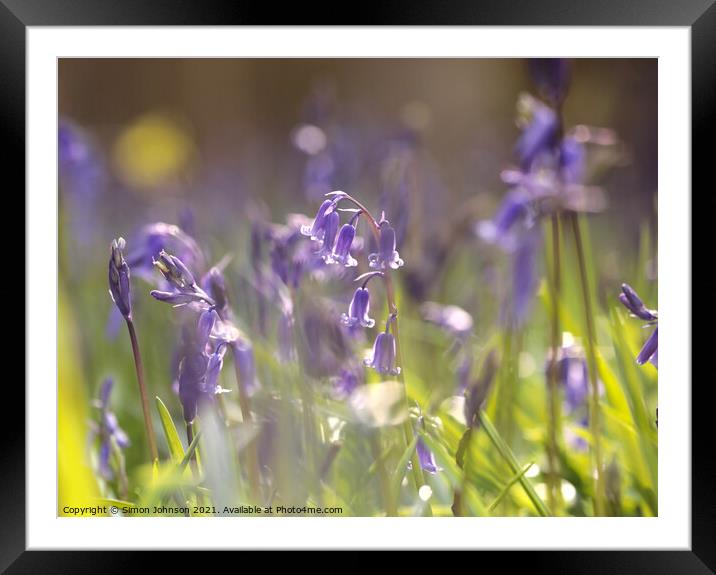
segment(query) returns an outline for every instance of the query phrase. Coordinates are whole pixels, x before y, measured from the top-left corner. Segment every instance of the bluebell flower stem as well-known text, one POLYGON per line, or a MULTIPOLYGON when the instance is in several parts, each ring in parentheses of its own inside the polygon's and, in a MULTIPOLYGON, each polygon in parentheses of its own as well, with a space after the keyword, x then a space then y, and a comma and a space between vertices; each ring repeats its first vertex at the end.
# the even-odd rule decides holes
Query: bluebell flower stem
POLYGON ((372 453, 377 465, 377 471, 380 484, 382 498, 386 511, 386 515, 390 517, 398 515, 397 505, 392 494, 390 483, 383 456, 381 452, 380 435, 380 430, 376 430, 375 433, 372 433, 370 439, 372 453))
POLYGON ((560 422, 560 409, 557 366, 557 355, 560 344, 559 304, 561 288, 560 235, 558 214, 552 214, 551 219, 552 267, 551 290, 551 356, 547 375, 548 403, 548 421, 547 456, 548 462, 547 477, 547 485, 548 505, 553 510, 557 510, 560 497, 560 486, 558 462, 558 442, 560 422))
MULTIPOLYGON (((387 268, 383 276, 388 304, 388 314, 394 314, 392 329, 395 340, 395 351, 396 365, 401 368, 398 379, 405 390, 405 396, 406 410, 410 407, 408 401, 408 389, 405 384, 403 358, 400 342, 400 329, 398 325, 398 307, 395 302, 395 290, 393 286, 393 280, 390 273, 390 268, 387 268)), ((364 205, 354 198, 346 194, 344 199, 353 203, 359 209, 369 225, 376 242, 380 245, 380 226, 377 221, 364 205)), ((416 451, 410 459, 412 469, 411 473, 416 492, 425 484, 425 477, 416 451)), ((403 433, 405 437, 405 448, 412 443, 414 432, 409 417, 403 425, 403 433)), ((430 503, 426 503, 425 509, 426 515, 432 515, 432 510, 430 503)))
MULTIPOLYGON (((406 406, 409 410, 408 394, 404 379, 404 368, 399 330, 398 311, 396 303, 394 286, 392 280, 390 269, 386 267, 383 277, 386 288, 388 312, 395 315, 392 325, 392 330, 396 346, 396 365, 401 368, 401 372, 398 376, 399 381, 403 384, 405 390, 406 406)), ((358 201, 347 194, 344 199, 350 201, 360 209, 362 214, 368 222, 377 243, 380 244, 380 226, 370 212, 358 201)), ((411 459, 411 473, 416 492, 426 483, 425 479, 416 450, 411 459)), ((415 434, 408 417, 402 426, 405 438, 405 447, 409 446, 415 434)), ((426 514, 432 515, 432 510, 429 501, 426 505, 426 514)))
POLYGON ((596 335, 583 245, 579 221, 577 213, 570 213, 568 217, 571 222, 578 262, 584 307, 587 336, 586 341, 587 359, 590 385, 589 422, 592 439, 592 449, 596 471, 595 476, 595 487, 594 510, 595 515, 601 516, 605 513, 604 500, 605 495, 604 490, 601 443, 601 426, 599 406, 599 390, 597 378, 597 362, 595 344, 596 335))
POLYGON ((130 316, 126 320, 132 347, 137 378, 141 400, 146 433, 150 451, 152 464, 158 460, 158 453, 156 440, 151 420, 151 413, 149 407, 148 398, 145 381, 143 364, 133 321, 130 316))
MULTIPOLYGON (((196 450, 191 454, 190 464, 194 478, 198 479, 199 475, 198 466, 196 459, 196 450)), ((193 422, 186 423, 186 424, 187 447, 192 444, 194 438, 193 427, 193 422)))
MULTIPOLYGON (((255 441, 252 439, 245 449, 245 460, 249 482, 249 486, 251 494, 254 500, 258 501, 260 497, 259 479, 258 456, 255 441)), ((252 424, 253 418, 251 413, 250 400, 242 384, 239 366, 239 360, 233 346, 229 346, 232 352, 239 398, 239 403, 244 423, 248 425, 252 424)))

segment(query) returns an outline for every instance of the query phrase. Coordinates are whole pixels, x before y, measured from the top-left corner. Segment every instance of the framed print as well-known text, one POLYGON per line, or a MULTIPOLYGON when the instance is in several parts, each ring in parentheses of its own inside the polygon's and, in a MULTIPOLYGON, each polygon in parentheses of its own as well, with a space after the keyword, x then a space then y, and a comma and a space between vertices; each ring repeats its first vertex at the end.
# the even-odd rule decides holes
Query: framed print
POLYGON ((569 7, 550 1, 523 8, 488 2, 479 14, 466 5, 409 7, 391 3, 344 26, 330 14, 275 24, 252 9, 199 2, 181 14, 158 4, 6 2, 2 10, 7 141, 26 143, 12 147, 9 166, 26 186, 26 430, 5 451, 6 506, 2 566, 12 572, 92 569, 98 560, 123 571, 130 563, 126 550, 374 549, 523 550, 506 561, 535 568, 708 573, 714 566, 713 450, 705 444, 709 388, 691 375, 691 175, 702 173, 714 104, 711 59, 716 9, 708 2, 569 7), (114 551, 88 560, 84 551, 114 551))

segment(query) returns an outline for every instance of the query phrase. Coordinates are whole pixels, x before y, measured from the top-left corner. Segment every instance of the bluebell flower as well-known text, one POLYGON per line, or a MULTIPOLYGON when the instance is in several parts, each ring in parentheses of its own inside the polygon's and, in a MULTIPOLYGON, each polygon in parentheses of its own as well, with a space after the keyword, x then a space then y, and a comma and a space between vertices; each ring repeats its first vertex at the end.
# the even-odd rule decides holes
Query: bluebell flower
POLYGON ((130 278, 130 270, 129 266, 124 258, 123 251, 126 245, 125 240, 121 237, 112 241, 109 263, 109 272, 108 276, 109 284, 109 292, 113 301, 125 319, 131 319, 131 301, 130 278))
POLYGON ((379 373, 383 375, 397 375, 401 373, 401 368, 395 365, 396 357, 396 345, 394 336, 390 331, 391 318, 386 323, 386 330, 378 334, 375 340, 371 356, 364 360, 365 365, 374 369, 379 373))
POLYGON ((338 237, 332 252, 328 257, 327 263, 338 263, 346 267, 353 267, 357 266, 357 261, 351 256, 350 252, 356 233, 355 223, 350 222, 343 225, 340 230, 338 237))
POLYGON ((260 389, 260 383, 257 377, 253 348, 250 341, 244 338, 241 338, 232 343, 234 356, 237 363, 240 379, 239 384, 249 397, 260 389))
POLYGON ((204 392, 210 395, 214 395, 226 391, 218 385, 218 379, 223 365, 223 361, 225 353, 225 345, 219 345, 214 352, 209 356, 204 377, 204 392))
POLYGON ((127 255, 127 260, 132 270, 147 278, 151 278, 155 260, 159 258, 161 252, 166 251, 174 254, 186 265, 201 272, 205 270, 205 258, 196 240, 178 226, 161 222, 156 222, 143 227, 133 242, 135 249, 127 255))
POLYGON ((336 204, 335 200, 326 198, 320 206, 314 219, 310 226, 306 225, 302 226, 300 231, 304 235, 316 240, 322 240, 325 234, 325 229, 327 221, 327 216, 334 211, 336 204))
POLYGON ((97 406, 100 410, 99 437, 100 437, 99 464, 99 470, 101 475, 107 480, 113 479, 114 473, 110 462, 112 451, 112 442, 115 441, 119 448, 127 448, 130 444, 128 436, 119 425, 116 416, 109 408, 110 397, 114 382, 112 378, 106 378, 103 382, 100 391, 100 396, 97 406))
POLYGON ((419 438, 416 447, 419 461, 422 469, 432 474, 442 471, 442 468, 437 465, 433 454, 427 446, 421 436, 419 438))
POLYGON ((182 330, 181 358, 179 362, 178 373, 178 393, 182 405, 184 418, 187 423, 191 423, 196 417, 199 405, 203 400, 211 404, 214 395, 227 391, 218 386, 218 379, 223 363, 227 341, 223 339, 225 326, 214 309, 209 309, 201 313, 196 324, 185 324, 182 330), (217 341, 212 351, 210 345, 210 334, 217 341))
POLYGON ((533 209, 531 205, 531 197, 527 191, 520 186, 509 191, 505 196, 495 216, 490 220, 478 222, 476 230, 479 236, 487 242, 497 244, 509 251, 513 250, 517 242, 520 225, 529 221, 533 209))
POLYGON ((338 399, 343 399, 351 395, 358 386, 362 384, 361 376, 357 370, 348 368, 342 368, 337 377, 333 378, 333 390, 338 399))
POLYGON ((643 302, 636 292, 629 285, 624 283, 621 287, 622 292, 618 296, 621 303, 636 317, 649 322, 658 320, 658 316, 657 312, 646 308, 643 302))
POLYGON ((380 229, 378 252, 369 254, 368 259, 370 268, 384 270, 389 268, 396 269, 402 267, 404 263, 396 249, 396 235, 388 220, 382 219, 379 225, 380 229))
POLYGON ((153 290, 149 293, 157 300, 179 306, 191 303, 201 303, 215 308, 216 303, 203 289, 198 286, 192 274, 179 258, 162 250, 154 261, 154 265, 162 274, 167 281, 176 291, 170 292, 159 290, 153 290))
POLYGON ((515 151, 520 161, 520 165, 524 171, 529 171, 535 161, 541 154, 553 151, 558 143, 560 129, 559 118, 555 111, 527 94, 521 96, 517 106, 521 115, 524 119, 523 129, 515 147, 515 151))
POLYGON ((197 414, 199 402, 201 397, 204 392, 204 381, 209 359, 205 352, 197 350, 190 350, 183 358, 180 363, 178 380, 179 384, 179 395, 183 410, 183 415, 186 422, 189 423, 193 422, 197 414))
POLYGON ((642 365, 648 361, 658 368, 658 326, 648 338, 638 355, 636 360, 638 364, 642 365))
POLYGON ((362 327, 371 328, 375 325, 375 321, 368 315, 370 307, 370 295, 367 287, 359 287, 355 292, 349 306, 349 310, 348 314, 343 313, 341 317, 342 323, 349 327, 353 327, 360 324, 362 327))
POLYGON ((197 330, 197 345, 201 348, 205 347, 209 342, 209 338, 216 322, 219 318, 217 312, 212 308, 202 311, 200 315, 197 330))
POLYGON ((647 325, 657 325, 656 327, 645 343, 637 356, 636 360, 639 365, 649 362, 658 368, 658 311, 646 308, 643 302, 636 292, 627 284, 622 284, 621 289, 622 290, 618 297, 621 303, 630 311, 632 315, 647 322, 647 325))
POLYGON ((326 215, 323 230, 323 236, 321 242, 321 247, 317 253, 325 262, 330 263, 332 260, 333 249, 335 244, 339 226, 340 224, 340 217, 337 211, 333 211, 326 215))
POLYGON ((565 392, 565 405, 567 413, 572 413, 585 406, 588 400, 589 392, 589 385, 588 368, 584 355, 579 347, 573 345, 563 347, 558 351, 557 364, 557 373, 559 381, 565 392))

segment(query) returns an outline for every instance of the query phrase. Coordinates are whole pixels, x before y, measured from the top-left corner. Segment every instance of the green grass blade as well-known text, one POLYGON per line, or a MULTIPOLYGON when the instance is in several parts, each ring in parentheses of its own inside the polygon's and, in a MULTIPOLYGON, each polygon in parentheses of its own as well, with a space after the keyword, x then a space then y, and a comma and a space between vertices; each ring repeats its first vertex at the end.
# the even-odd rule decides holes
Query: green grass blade
MULTIPOLYGON (((521 468, 510 448, 503 440, 490 420, 483 411, 479 415, 482 426, 488 436, 495 447, 511 469, 513 473, 518 474, 521 468)), ((522 474, 517 478, 530 500, 539 514, 544 517, 551 516, 551 513, 534 489, 530 482, 522 474)))
POLYGON ((184 457, 184 450, 177 431, 170 414, 165 405, 160 398, 156 395, 155 400, 164 433, 172 459, 176 463, 180 463, 184 457))
POLYGON ((490 505, 488 509, 492 512, 499 505, 502 500, 507 494, 513 485, 518 482, 527 471, 531 468, 534 463, 530 462, 524 466, 520 472, 513 477, 504 487, 495 500, 490 505))

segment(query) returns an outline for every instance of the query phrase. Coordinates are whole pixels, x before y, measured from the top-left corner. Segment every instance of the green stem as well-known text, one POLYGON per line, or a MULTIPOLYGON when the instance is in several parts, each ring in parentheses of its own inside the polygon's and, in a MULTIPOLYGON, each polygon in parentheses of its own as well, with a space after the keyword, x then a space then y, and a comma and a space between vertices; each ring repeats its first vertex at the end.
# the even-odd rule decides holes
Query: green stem
POLYGON ((381 451, 379 431, 374 432, 376 433, 371 433, 370 438, 371 448, 373 456, 376 462, 382 497, 384 505, 386 509, 386 514, 388 517, 397 516, 397 506, 391 492, 390 479, 386 469, 383 455, 381 451))
POLYGON ((539 514, 544 517, 550 516, 551 512, 538 495, 529 481, 524 475, 520 473, 522 469, 509 447, 500 436, 496 429, 488 417, 484 412, 479 412, 477 417, 490 440, 507 464, 520 483, 539 514))
POLYGON ((130 337, 141 400, 146 433, 150 451, 152 463, 159 460, 156 440, 152 424, 144 375, 144 369, 135 329, 132 319, 129 316, 126 321, 130 337))
POLYGON ((587 359, 591 393, 589 405, 589 421, 592 438, 592 448, 596 470, 595 479, 595 497, 594 501, 595 515, 600 516, 604 515, 604 492, 601 444, 601 427, 599 405, 599 388, 597 378, 597 364, 595 344, 596 337, 583 244, 578 217, 576 213, 570 213, 569 217, 571 221, 578 261, 584 308, 587 334, 586 341, 587 359))
POLYGON ((561 289, 560 266, 560 239, 558 214, 554 214, 551 219, 552 262, 551 301, 551 354, 547 377, 548 397, 548 439, 547 444, 548 466, 547 474, 548 496, 548 503, 552 509, 557 509, 557 503, 560 499, 559 484, 558 453, 558 445, 560 414, 560 409, 557 367, 558 351, 560 344, 559 302, 561 289))

